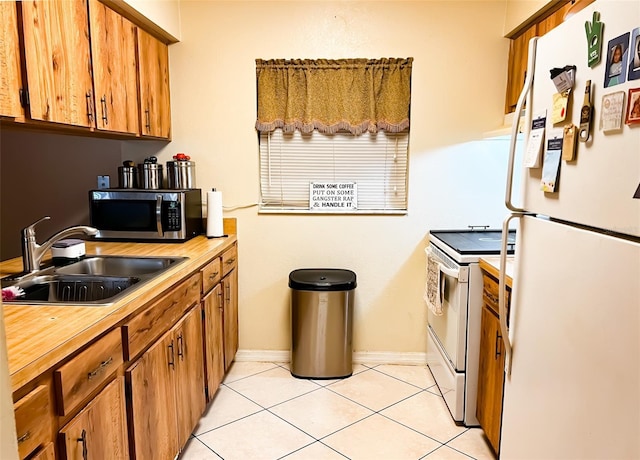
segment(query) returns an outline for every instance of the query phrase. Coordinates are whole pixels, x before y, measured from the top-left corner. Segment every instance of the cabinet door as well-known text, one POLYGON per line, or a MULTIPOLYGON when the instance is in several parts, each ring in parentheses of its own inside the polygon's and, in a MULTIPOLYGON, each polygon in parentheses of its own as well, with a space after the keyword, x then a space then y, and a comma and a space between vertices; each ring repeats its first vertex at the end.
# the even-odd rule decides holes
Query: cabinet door
POLYGON ((138 28, 138 48, 141 130, 142 136, 170 139, 170 111, 169 88, 168 47, 164 44, 146 32, 138 28))
POLYGON ((212 400, 214 395, 223 379, 225 367, 224 358, 223 321, 223 310, 222 287, 219 283, 203 300, 204 317, 203 326, 204 330, 205 350, 207 394, 208 401, 212 400))
POLYGON ((64 438, 64 446, 67 459, 91 459, 95 458, 116 459, 128 459, 128 443, 126 423, 126 415, 124 391, 124 379, 120 377, 112 382, 102 391, 75 417, 64 427, 59 431, 64 438))
POLYGON ((34 119, 86 127, 94 126, 94 103, 92 85, 87 2, 83 0, 38 0, 34 1, 21 2, 22 7, 27 78, 30 103, 30 117, 34 119))
POLYGON ((174 458, 179 449, 176 428, 176 403, 174 395, 174 370, 176 363, 175 345, 172 331, 168 331, 137 360, 126 372, 127 382, 130 386, 131 396, 130 422, 132 426, 135 459, 165 459, 174 458))
POLYGON ((0 22, 3 26, 0 30, 0 116, 14 117, 22 117, 24 114, 20 101, 20 92, 22 88, 21 69, 20 64, 17 17, 16 2, 12 1, 2 1, 0 4, 0 22))
POLYGON ((238 311, 237 288, 237 269, 233 269, 222 281, 223 295, 223 317, 224 339, 224 349, 225 371, 228 370, 233 360, 238 349, 238 311))
POLYGON ((504 349, 502 343, 499 320, 497 316, 485 305, 482 310, 480 354, 479 361, 479 371, 476 415, 485 433, 496 453, 498 452, 500 439, 502 399, 504 378, 504 349))
POLYGON ((21 459, 29 456, 35 451, 53 440, 53 410, 51 402, 50 389, 49 385, 40 385, 15 403, 14 408, 14 413, 19 454, 21 459))
POLYGON ((91 45, 96 106, 96 125, 99 130, 137 134, 139 130, 139 120, 137 94, 137 77, 135 44, 136 40, 136 28, 132 23, 97 0, 89 0, 89 4, 91 35, 91 45))
POLYGON ((537 35, 537 27, 535 24, 528 29, 516 38, 511 41, 509 56, 507 91, 506 100, 506 113, 514 111, 525 81, 528 59, 528 48, 530 39, 537 35))
POLYGON ((174 328, 174 333, 176 348, 176 385, 175 389, 177 408, 178 442, 180 447, 186 443, 192 431, 198 422, 205 408, 205 394, 202 326, 201 309, 196 307, 186 314, 174 328))

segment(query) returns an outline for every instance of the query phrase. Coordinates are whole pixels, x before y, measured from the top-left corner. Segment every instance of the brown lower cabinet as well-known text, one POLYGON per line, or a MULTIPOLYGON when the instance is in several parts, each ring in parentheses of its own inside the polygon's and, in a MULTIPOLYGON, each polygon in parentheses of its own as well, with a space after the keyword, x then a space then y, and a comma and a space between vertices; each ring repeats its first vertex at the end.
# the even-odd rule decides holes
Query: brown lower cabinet
POLYGON ((167 458, 174 458, 186 441, 204 411, 205 404, 204 383, 204 369, 202 345, 203 341, 199 308, 191 308, 179 322, 167 332, 134 363, 126 372, 131 394, 130 419, 130 432, 136 459, 167 458))
POLYGON ((20 459, 31 459, 169 459, 175 458, 186 443, 205 410, 207 398, 211 401, 238 349, 237 246, 233 244, 177 283, 152 299, 137 312, 72 353, 49 370, 14 393, 14 409, 20 459))
POLYGON ((129 458, 124 389, 124 379, 120 376, 105 387, 85 408, 60 430, 61 437, 63 438, 64 454, 67 459, 83 459, 102 458, 116 460, 124 460, 129 458))
MULTIPOLYGON (((505 358, 500 326, 499 311, 498 281, 491 275, 484 273, 483 304, 481 319, 481 330, 478 383, 476 415, 480 424, 494 451, 499 453, 504 375, 505 358)), ((510 299, 510 291, 507 290, 507 306, 510 299)))

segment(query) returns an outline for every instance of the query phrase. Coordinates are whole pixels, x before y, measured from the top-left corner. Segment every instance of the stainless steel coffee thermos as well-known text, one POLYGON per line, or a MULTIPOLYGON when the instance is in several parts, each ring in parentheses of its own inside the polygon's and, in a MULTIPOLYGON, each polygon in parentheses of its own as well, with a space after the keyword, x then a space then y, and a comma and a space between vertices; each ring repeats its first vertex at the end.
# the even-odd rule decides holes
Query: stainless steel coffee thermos
MULTIPOLYGON (((136 166, 134 162, 130 160, 124 161, 122 166, 118 167, 118 188, 123 189, 136 189, 136 188, 153 190, 165 188, 163 168, 155 156, 150 156, 141 163, 136 166)), ((174 156, 172 160, 166 162, 166 189, 182 190, 196 188, 195 179, 195 162, 191 161, 190 157, 183 153, 179 153, 174 156)))

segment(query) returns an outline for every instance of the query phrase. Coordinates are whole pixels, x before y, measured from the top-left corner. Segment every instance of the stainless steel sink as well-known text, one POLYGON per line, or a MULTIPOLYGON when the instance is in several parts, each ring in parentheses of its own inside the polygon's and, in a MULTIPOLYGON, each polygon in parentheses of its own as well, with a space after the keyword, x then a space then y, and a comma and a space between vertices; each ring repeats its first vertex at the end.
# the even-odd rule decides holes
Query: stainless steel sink
POLYGON ((14 286, 22 289, 25 294, 15 299, 3 302, 13 304, 37 304, 50 305, 63 304, 67 305, 108 306, 113 304, 122 296, 140 287, 165 271, 188 258, 184 257, 139 257, 117 256, 90 256, 77 262, 59 267, 49 267, 30 274, 2 279, 2 288, 14 286))
POLYGON ((145 258, 137 257, 115 256, 91 256, 69 265, 57 268, 55 272, 59 274, 76 275, 120 276, 138 276, 156 273, 164 270, 176 262, 180 258, 168 257, 151 257, 145 258))

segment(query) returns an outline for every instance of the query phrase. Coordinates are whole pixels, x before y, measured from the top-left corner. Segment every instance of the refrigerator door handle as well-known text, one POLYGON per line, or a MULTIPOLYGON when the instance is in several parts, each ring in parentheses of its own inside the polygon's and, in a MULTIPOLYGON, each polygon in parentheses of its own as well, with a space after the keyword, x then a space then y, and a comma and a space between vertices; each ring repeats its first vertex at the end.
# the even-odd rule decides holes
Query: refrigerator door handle
MULTIPOLYGON (((507 308, 506 273, 507 247, 509 231, 509 224, 512 219, 519 219, 527 215, 533 215, 530 213, 512 213, 503 221, 501 245, 500 258, 499 282, 498 301, 500 321, 500 330, 504 344, 505 372, 508 377, 511 373, 512 353, 512 347, 507 320, 508 313, 507 308)), ((511 312, 513 314, 513 305, 511 312)))
MULTIPOLYGON (((525 212, 525 210, 517 207, 512 202, 513 179, 516 145, 519 124, 519 120, 526 98, 528 103, 527 108, 531 107, 531 92, 535 69, 535 63, 537 43, 538 37, 533 37, 529 42, 527 71, 524 85, 516 106, 512 127, 510 142, 506 185, 505 202, 506 207, 511 211, 518 213, 525 212)), ((525 127, 528 127, 528 117, 525 117, 525 127)))

